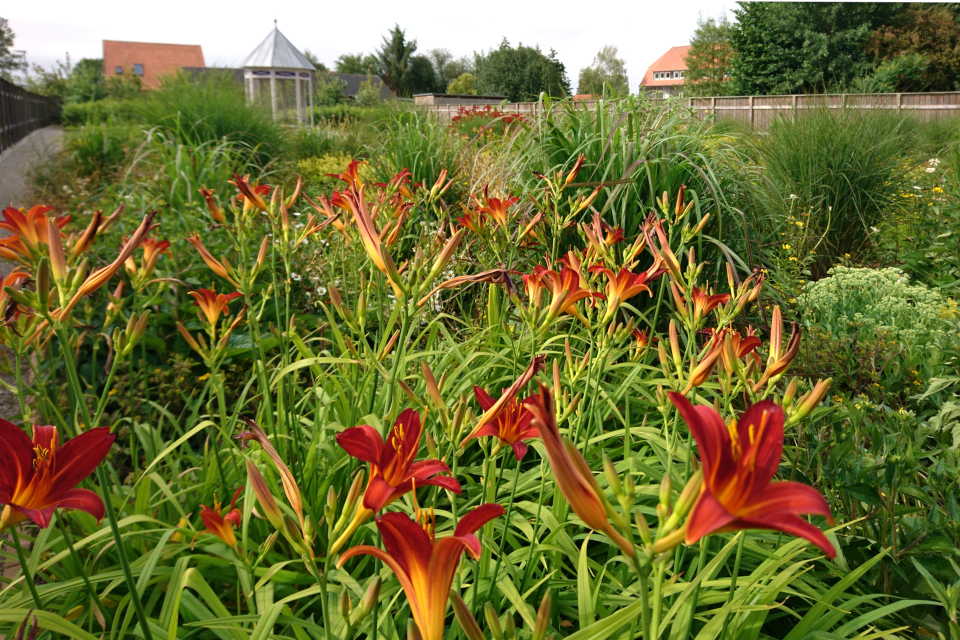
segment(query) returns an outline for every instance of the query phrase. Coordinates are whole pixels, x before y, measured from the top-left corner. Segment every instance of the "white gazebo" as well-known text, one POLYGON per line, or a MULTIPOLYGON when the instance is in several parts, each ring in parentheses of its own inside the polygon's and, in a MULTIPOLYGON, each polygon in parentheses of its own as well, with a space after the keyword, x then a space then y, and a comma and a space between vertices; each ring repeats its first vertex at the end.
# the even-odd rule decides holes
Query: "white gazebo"
POLYGON ((245 87, 248 102, 265 104, 268 91, 274 120, 291 120, 295 109, 297 123, 313 122, 313 78, 316 68, 277 28, 275 19, 275 28, 246 59, 243 64, 245 87))

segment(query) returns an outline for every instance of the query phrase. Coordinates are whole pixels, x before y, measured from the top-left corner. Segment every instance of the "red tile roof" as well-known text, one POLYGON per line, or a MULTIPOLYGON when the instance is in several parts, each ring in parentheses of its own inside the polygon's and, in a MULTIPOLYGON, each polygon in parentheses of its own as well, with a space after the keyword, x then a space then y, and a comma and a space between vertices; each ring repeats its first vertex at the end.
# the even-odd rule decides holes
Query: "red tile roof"
POLYGON ((640 84, 643 87, 651 87, 681 85, 684 83, 684 78, 654 79, 654 72, 675 71, 686 71, 687 67, 685 58, 690 48, 689 44, 684 46, 676 46, 671 48, 651 65, 646 72, 640 84))
POLYGON ((184 67, 205 67, 201 45, 163 44, 103 40, 104 71, 107 78, 116 76, 116 67, 121 67, 124 74, 133 74, 135 63, 143 66, 142 88, 147 89, 159 88, 161 76, 172 75, 184 67))

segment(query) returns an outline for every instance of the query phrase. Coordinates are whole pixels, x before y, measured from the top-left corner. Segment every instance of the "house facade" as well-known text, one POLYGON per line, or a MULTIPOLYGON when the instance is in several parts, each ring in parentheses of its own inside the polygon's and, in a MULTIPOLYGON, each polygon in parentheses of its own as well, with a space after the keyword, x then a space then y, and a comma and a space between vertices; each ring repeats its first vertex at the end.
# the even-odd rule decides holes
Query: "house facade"
POLYGON ((665 95, 674 96, 682 96, 685 76, 687 69, 686 58, 690 45, 672 47, 649 67, 642 80, 639 87, 641 92, 659 92, 665 95))
POLYGON ((106 79, 130 75, 138 76, 144 89, 159 89, 161 77, 174 75, 184 67, 205 67, 201 45, 191 45, 103 40, 104 71, 106 79))

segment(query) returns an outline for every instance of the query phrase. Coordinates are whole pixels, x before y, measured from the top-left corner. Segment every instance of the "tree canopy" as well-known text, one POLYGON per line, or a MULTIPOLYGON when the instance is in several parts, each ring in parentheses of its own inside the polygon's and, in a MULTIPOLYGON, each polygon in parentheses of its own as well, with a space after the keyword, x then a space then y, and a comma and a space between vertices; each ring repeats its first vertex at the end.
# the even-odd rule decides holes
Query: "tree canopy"
POLYGON ((705 18, 701 15, 698 19, 697 27, 690 44, 686 59, 687 70, 685 74, 684 92, 691 95, 710 96, 727 95, 731 90, 730 76, 733 59, 733 50, 730 43, 730 37, 732 26, 726 16, 716 19, 712 17, 705 18))
POLYGON ((7 19, 0 17, 0 76, 9 80, 13 72, 23 69, 24 65, 21 57, 13 53, 13 47, 15 35, 7 19))
POLYGON ((874 65, 864 46, 873 32, 901 10, 900 5, 876 3, 838 3, 740 2, 739 8, 734 10, 737 20, 730 34, 731 45, 735 54, 731 70, 732 87, 740 94, 780 94, 822 91, 831 86, 844 86, 869 72, 874 65))
POLYGON ((367 74, 368 72, 376 75, 380 75, 380 62, 376 55, 368 54, 358 53, 356 54, 342 54, 334 61, 334 66, 337 73, 350 74, 367 74))
POLYGON ((630 91, 625 61, 618 57, 618 48, 611 45, 605 45, 596 55, 591 66, 583 68, 580 72, 578 87, 578 94, 603 95, 607 90, 616 95, 629 94, 630 91))
POLYGON ((551 50, 549 55, 544 55, 539 48, 528 47, 521 44, 513 48, 505 38, 499 47, 484 54, 476 54, 476 89, 478 93, 488 95, 502 95, 513 101, 536 100, 541 92, 554 96, 570 95, 571 91, 564 64, 557 59, 555 51, 551 50))
POLYGON ((880 63, 877 70, 909 68, 917 73, 901 73, 891 90, 956 91, 960 85, 960 24, 957 5, 910 4, 888 24, 881 26, 871 34, 866 43, 866 51, 880 63), (920 56, 925 63, 921 70, 916 64, 920 56))

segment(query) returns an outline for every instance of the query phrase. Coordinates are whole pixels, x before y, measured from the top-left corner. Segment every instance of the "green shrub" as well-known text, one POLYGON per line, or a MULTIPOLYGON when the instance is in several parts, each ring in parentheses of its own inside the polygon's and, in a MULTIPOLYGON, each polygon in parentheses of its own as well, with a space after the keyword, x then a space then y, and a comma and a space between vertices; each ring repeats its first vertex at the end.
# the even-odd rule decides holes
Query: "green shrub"
POLYGON ((811 223, 804 233, 823 239, 811 264, 813 277, 820 277, 846 253, 857 263, 869 256, 871 228, 880 226, 893 209, 898 193, 903 189, 909 165, 907 146, 908 123, 905 116, 877 112, 833 111, 823 108, 806 111, 794 120, 777 117, 759 144, 766 169, 782 195, 796 194, 800 209, 812 208, 811 223))
POLYGON ((79 126, 90 123, 100 123, 104 122, 117 123, 135 123, 141 121, 141 115, 139 109, 139 100, 122 100, 106 99, 97 101, 81 103, 70 103, 64 104, 61 113, 61 123, 65 126, 79 126))
MULTIPOLYGON (((343 182, 327 174, 341 174, 354 157, 347 155, 340 155, 331 153, 301 159, 296 164, 297 173, 302 177, 308 193, 320 193, 327 194, 334 188, 339 189, 343 187, 343 182)), ((361 165, 360 173, 365 179, 369 177, 368 165, 361 165)))
POLYGON ((940 293, 923 285, 911 283, 908 275, 898 268, 874 269, 837 266, 829 270, 829 277, 807 284, 797 301, 803 324, 808 329, 804 341, 806 355, 799 360, 819 369, 816 375, 831 375, 839 388, 881 399, 890 396, 904 397, 922 390, 923 381, 929 379, 940 361, 941 350, 948 338, 950 306, 940 293))
POLYGON ((152 126, 161 126, 169 130, 183 143, 196 145, 225 138, 257 148, 261 162, 266 162, 277 154, 281 147, 282 129, 273 119, 269 111, 257 105, 248 104, 244 96, 243 86, 235 82, 231 74, 210 72, 195 80, 182 75, 166 78, 160 89, 152 92, 142 103, 141 110, 145 123, 152 126))
POLYGON ((104 122, 85 124, 67 139, 66 148, 77 174, 84 177, 110 174, 116 172, 126 158, 134 136, 138 133, 138 129, 127 125, 109 124, 104 122))

